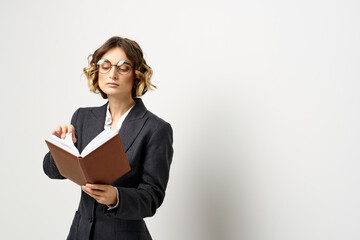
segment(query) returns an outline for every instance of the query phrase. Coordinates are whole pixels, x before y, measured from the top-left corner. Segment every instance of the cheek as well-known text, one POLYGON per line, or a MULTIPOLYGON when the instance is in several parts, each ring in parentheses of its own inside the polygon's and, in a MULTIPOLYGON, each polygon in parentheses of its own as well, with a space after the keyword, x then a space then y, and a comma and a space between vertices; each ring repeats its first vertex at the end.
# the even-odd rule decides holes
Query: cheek
POLYGON ((99 73, 98 76, 98 80, 99 84, 103 84, 105 81, 105 76, 104 75, 99 73))
POLYGON ((101 91, 102 91, 106 90, 104 89, 104 85, 105 85, 103 77, 100 76, 100 73, 98 76, 98 89, 99 87, 101 91))
POLYGON ((124 77, 123 81, 132 86, 134 83, 134 76, 132 73, 131 75, 124 77))

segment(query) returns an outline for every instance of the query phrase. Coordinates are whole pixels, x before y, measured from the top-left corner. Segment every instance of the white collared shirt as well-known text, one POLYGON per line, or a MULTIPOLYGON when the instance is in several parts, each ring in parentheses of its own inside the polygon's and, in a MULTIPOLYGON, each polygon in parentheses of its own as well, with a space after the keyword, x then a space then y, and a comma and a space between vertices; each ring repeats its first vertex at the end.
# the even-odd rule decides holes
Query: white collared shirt
MULTIPOLYGON (((104 129, 107 129, 111 128, 112 120, 111 114, 109 108, 109 104, 107 104, 107 109, 106 116, 105 120, 104 129)), ((119 131, 121 127, 123 122, 130 111, 133 107, 134 107, 135 103, 129 110, 120 117, 116 125, 116 130, 113 131, 119 131)))
MULTIPOLYGON (((107 104, 107 109, 106 116, 105 120, 104 129, 111 129, 112 119, 111 114, 109 108, 109 104, 107 104)), ((129 110, 120 117, 116 125, 116 130, 112 130, 119 132, 119 131, 121 127, 123 122, 130 111, 133 107, 134 107, 135 103, 129 110)), ((119 203, 119 193, 117 188, 115 187, 117 194, 117 202, 115 206, 111 206, 107 205, 108 207, 107 211, 118 207, 119 203)))

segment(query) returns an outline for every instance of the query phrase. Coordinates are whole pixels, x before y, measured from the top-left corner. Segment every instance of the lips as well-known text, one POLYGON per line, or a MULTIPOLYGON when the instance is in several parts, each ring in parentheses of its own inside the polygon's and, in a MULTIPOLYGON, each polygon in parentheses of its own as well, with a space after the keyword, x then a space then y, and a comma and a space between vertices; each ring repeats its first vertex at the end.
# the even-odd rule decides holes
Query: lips
POLYGON ((119 85, 115 83, 107 83, 106 85, 110 87, 118 87, 119 85))

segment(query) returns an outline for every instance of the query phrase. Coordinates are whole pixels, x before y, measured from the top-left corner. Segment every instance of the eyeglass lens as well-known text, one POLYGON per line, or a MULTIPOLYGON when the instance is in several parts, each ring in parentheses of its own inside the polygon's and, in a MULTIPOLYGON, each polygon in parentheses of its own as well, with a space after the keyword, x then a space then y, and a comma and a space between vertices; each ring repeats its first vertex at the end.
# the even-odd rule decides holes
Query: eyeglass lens
MULTIPOLYGON (((122 61, 117 65, 115 66, 118 73, 123 75, 129 73, 131 69, 131 66, 127 63, 123 61, 122 61)), ((99 69, 100 73, 108 73, 110 70, 112 66, 110 62, 108 61, 103 61, 103 62, 99 64, 99 69)))

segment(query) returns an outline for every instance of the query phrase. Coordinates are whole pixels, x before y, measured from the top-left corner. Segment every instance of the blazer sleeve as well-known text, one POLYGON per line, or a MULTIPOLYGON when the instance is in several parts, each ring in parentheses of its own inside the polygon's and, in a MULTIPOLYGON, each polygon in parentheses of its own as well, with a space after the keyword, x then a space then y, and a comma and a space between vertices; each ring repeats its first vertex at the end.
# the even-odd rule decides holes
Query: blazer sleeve
MULTIPOLYGON (((48 152, 45 156, 43 160, 43 169, 45 173, 49 178, 54 179, 64 179, 66 178, 62 176, 56 166, 53 158, 50 152, 48 152)), ((76 110, 72 117, 71 122, 75 129, 75 135, 76 139, 78 139, 77 134, 77 127, 76 122, 79 110, 80 109, 76 110)), ((75 144, 76 148, 77 146, 77 141, 75 144)))
POLYGON ((155 214, 156 210, 162 203, 165 196, 165 192, 169 177, 169 172, 173 154, 173 132, 170 123, 165 123, 154 132, 147 143, 143 165, 143 170, 141 180, 141 182, 137 188, 131 188, 117 187, 119 194, 119 203, 118 207, 109 211, 112 216, 123 219, 134 220, 152 216, 155 214))

